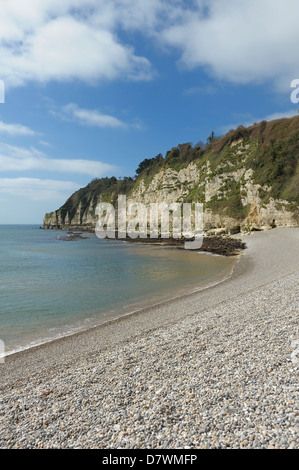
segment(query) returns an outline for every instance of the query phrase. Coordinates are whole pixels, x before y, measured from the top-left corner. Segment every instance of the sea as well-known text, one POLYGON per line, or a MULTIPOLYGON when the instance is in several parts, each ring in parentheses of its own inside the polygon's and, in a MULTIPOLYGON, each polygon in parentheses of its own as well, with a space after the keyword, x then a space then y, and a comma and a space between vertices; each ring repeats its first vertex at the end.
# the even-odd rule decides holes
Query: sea
POLYGON ((0 337, 1 353, 7 355, 65 336, 94 327, 121 316, 184 294, 202 289, 222 281, 231 275, 235 261, 230 258, 181 249, 97 238, 93 233, 83 234, 84 238, 72 239, 67 232, 56 230, 43 230, 37 225, 0 225, 0 337))

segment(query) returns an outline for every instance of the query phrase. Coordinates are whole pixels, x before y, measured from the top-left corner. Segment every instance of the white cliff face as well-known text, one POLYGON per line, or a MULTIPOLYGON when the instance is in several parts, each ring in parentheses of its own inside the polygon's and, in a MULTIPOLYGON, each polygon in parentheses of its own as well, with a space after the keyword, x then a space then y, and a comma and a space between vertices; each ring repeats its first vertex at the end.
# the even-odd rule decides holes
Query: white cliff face
POLYGON ((189 166, 178 171, 176 171, 170 168, 161 171, 155 175, 147 186, 143 179, 138 186, 128 198, 128 203, 140 202, 146 205, 152 203, 167 202, 165 203, 179 202, 183 201, 190 192, 193 187, 198 184, 200 172, 198 166, 192 162, 189 166))
MULTIPOLYGON (((261 186, 253 182, 253 171, 241 168, 235 171, 222 173, 206 180, 203 186, 205 203, 210 202, 215 195, 220 198, 225 196, 225 183, 228 181, 234 181, 240 184, 240 190, 242 205, 249 207, 248 216, 242 221, 212 211, 208 209, 204 209, 204 225, 206 229, 215 229, 228 228, 229 231, 239 226, 245 230, 256 229, 268 229, 275 225, 280 226, 297 226, 298 222, 294 217, 293 213, 287 210, 290 205, 287 201, 270 199, 269 203, 263 206, 259 194, 259 190, 261 186)), ((140 202, 147 206, 151 203, 164 202, 169 203, 177 201, 180 202, 184 200, 192 188, 199 184, 200 174, 200 170, 196 164, 192 163, 185 169, 178 172, 170 169, 160 171, 150 182, 147 187, 142 179, 137 189, 131 195, 128 199, 127 203, 140 202)), ((262 189, 269 191, 269 186, 262 189)))
POLYGON ((263 230, 268 229, 275 226, 284 227, 292 226, 294 227, 298 226, 299 221, 298 216, 287 210, 289 205, 288 201, 280 200, 274 200, 272 197, 267 205, 260 205, 257 200, 255 204, 252 204, 251 209, 248 216, 245 221, 245 228, 246 226, 250 229, 255 228, 263 230))
MULTIPOLYGON (((260 196, 261 186, 253 182, 254 171, 244 166, 249 153, 253 150, 248 145, 244 145, 242 139, 231 144, 232 153, 224 163, 217 166, 217 171, 213 172, 209 161, 200 166, 198 161, 192 162, 186 167, 177 171, 172 168, 163 168, 150 179, 140 178, 132 192, 127 197, 127 205, 134 203, 141 203, 148 207, 152 203, 159 203, 164 202, 168 204, 175 202, 183 202, 193 194, 191 202, 204 202, 204 227, 206 231, 230 232, 238 230, 268 229, 274 226, 299 226, 298 215, 290 210, 291 205, 288 201, 269 198, 269 202, 263 203, 260 196), (241 202, 247 213, 242 219, 231 217, 213 209, 213 200, 225 200, 229 195, 229 191, 233 184, 239 189, 241 202), (201 201, 195 198, 201 193, 201 201)), ((45 215, 44 227, 72 227, 76 226, 93 228, 97 222, 94 210, 96 203, 101 201, 101 195, 97 201, 92 199, 83 212, 81 202, 77 207, 71 219, 69 212, 63 218, 60 210, 45 215)), ((271 187, 263 187, 263 192, 269 192, 271 187)))
POLYGON ((50 228, 56 226, 57 224, 56 212, 52 212, 50 213, 46 213, 44 218, 43 223, 44 228, 50 228))

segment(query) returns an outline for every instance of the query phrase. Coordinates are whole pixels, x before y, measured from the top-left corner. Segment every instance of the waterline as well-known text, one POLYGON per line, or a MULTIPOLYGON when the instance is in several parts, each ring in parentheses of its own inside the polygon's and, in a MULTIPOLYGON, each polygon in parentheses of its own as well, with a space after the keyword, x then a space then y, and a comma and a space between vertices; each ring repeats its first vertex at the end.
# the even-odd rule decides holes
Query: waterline
POLYGON ((89 234, 87 239, 80 239, 66 243, 58 238, 62 231, 32 230, 39 227, 0 227, 1 246, 0 289, 1 312, 0 319, 0 337, 5 343, 7 354, 89 329, 121 316, 127 315, 147 307, 205 287, 212 283, 219 282, 230 274, 235 260, 206 254, 156 246, 148 246, 109 240, 99 240, 94 234, 89 234))

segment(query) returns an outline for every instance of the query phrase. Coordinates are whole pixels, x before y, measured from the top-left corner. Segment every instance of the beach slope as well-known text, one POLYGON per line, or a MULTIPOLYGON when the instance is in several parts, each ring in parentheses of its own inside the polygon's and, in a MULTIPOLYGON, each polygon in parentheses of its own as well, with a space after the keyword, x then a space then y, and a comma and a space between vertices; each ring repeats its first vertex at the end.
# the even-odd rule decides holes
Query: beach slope
POLYGON ((278 228, 265 232, 258 232, 242 237, 248 246, 240 257, 230 278, 210 288, 168 301, 85 332, 7 357, 5 363, 1 365, 1 421, 0 448, 183 448, 187 446, 194 448, 298 448, 298 380, 299 334, 298 330, 299 292, 298 246, 299 230, 295 228, 278 228))

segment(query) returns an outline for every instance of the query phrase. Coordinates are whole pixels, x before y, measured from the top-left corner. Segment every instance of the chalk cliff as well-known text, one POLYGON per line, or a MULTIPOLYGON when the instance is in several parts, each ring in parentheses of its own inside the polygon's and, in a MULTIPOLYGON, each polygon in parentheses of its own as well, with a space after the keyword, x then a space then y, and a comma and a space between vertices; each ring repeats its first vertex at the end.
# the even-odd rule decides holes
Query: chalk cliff
POLYGON ((109 178, 96 179, 72 195, 61 208, 44 216, 44 228, 52 228, 94 230, 97 219, 95 209, 99 202, 109 202, 116 206, 118 194, 126 194, 127 203, 140 202, 149 207, 150 203, 165 202, 202 202, 204 209, 204 231, 212 233, 235 233, 239 231, 262 230, 277 226, 299 226, 299 117, 259 123, 247 128, 240 126, 220 138, 211 137, 207 146, 186 143, 173 148, 163 158, 161 154, 154 158, 144 160, 138 167, 136 177, 123 179, 109 178))

